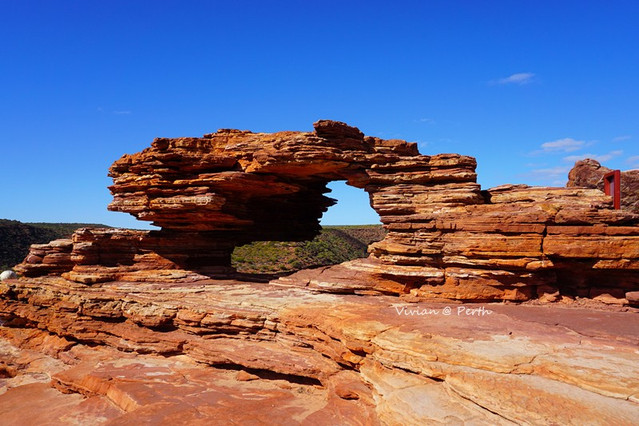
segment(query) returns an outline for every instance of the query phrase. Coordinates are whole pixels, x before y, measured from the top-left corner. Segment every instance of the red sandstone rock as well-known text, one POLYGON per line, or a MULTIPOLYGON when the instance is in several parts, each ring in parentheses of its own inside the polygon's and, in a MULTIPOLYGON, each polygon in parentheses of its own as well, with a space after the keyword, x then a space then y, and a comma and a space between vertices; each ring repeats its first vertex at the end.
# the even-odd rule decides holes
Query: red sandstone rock
POLYGON ((71 269, 74 264, 71 258, 71 251, 73 247, 73 242, 69 239, 60 239, 51 241, 47 244, 35 244, 31 245, 29 253, 22 264, 16 266, 15 271, 26 276, 38 276, 51 274, 58 275, 71 269))
MULTIPOLYGON (((604 175, 613 170, 603 166, 597 161, 592 159, 585 159, 576 162, 574 167, 569 171, 567 187, 579 187, 594 188, 604 191, 604 175)), ((639 170, 630 170, 621 172, 621 207, 639 215, 639 170)))
POLYGON ((344 123, 319 121, 312 133, 282 132, 267 135, 227 129, 199 138, 156 139, 150 149, 119 159, 110 170, 114 179, 112 208, 161 225, 162 231, 82 229, 70 239, 35 246, 18 269, 26 278, 0 283, 0 417, 10 424, 32 423, 187 424, 421 424, 425 423, 494 424, 633 424, 639 416, 638 310, 616 304, 637 304, 639 257, 639 216, 611 209, 611 199, 597 190, 580 188, 533 188, 523 185, 506 185, 481 192, 475 180, 475 159, 454 154, 420 156, 414 143, 368 137, 344 123), (304 239, 318 231, 317 219, 332 201, 324 195, 327 181, 342 179, 367 191, 388 232, 385 239, 370 246, 371 257, 325 268, 302 271, 267 284, 209 278, 231 275, 228 256, 235 245, 257 239, 304 239), (595 308, 458 303, 464 301, 523 301, 538 298, 534 303, 572 300, 595 308))
POLYGON ((98 283, 92 286, 74 285, 54 277, 7 282, 0 285, 1 337, 0 351, 10 378, 0 379, 0 414, 18 424, 26 409, 36 419, 50 418, 55 423, 108 420, 114 424, 137 423, 209 424, 220 419, 242 423, 259 422, 268 412, 268 423, 369 424, 448 422, 502 424, 509 422, 631 424, 639 414, 638 354, 639 328, 637 313, 548 306, 407 303, 396 297, 319 294, 308 289, 250 283, 213 281, 181 284, 123 283, 98 283))
POLYGON ((113 178, 111 210, 127 212, 164 228, 160 231, 82 230, 74 234, 72 247, 35 246, 19 270, 30 276, 63 273, 67 279, 87 284, 112 281, 189 281, 232 275, 229 255, 236 245, 256 240, 299 240, 313 237, 319 230, 318 218, 334 201, 324 195, 328 181, 343 180, 366 190, 387 231, 385 239, 370 246, 370 259, 325 269, 316 278, 305 272, 279 281, 287 285, 308 285, 317 291, 392 294, 409 294, 414 298, 521 301, 557 292, 552 298, 608 294, 625 303, 613 294, 639 290, 639 215, 612 209, 610 198, 595 189, 530 187, 523 185, 506 185, 483 191, 476 182, 476 159, 456 154, 420 155, 415 144, 364 136, 358 129, 342 123, 323 120, 315 123, 315 132, 281 132, 270 134, 224 129, 200 138, 156 139, 149 149, 117 160, 109 171, 113 178))
POLYGON ((84 228, 76 231, 71 240, 57 240, 47 245, 33 245, 25 261, 16 267, 17 271, 26 276, 60 275, 69 280, 86 284, 114 281, 191 281, 201 279, 207 279, 209 275, 224 276, 235 271, 229 265, 232 243, 196 232, 146 231, 107 228, 84 228), (67 253, 58 253, 60 244, 67 253))

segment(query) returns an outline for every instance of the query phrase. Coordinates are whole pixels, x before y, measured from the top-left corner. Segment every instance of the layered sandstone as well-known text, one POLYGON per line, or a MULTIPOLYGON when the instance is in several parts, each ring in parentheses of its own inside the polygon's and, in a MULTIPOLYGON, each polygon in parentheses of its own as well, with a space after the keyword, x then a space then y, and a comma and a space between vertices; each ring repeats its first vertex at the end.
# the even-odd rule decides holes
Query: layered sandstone
POLYGON ((0 287, 0 371, 0 413, 7 424, 21 424, 29 416, 30 422, 60 424, 129 424, 134 423, 209 424, 464 424, 634 424, 639 415, 639 317, 636 312, 545 306, 409 303, 395 297, 322 294, 305 289, 246 282, 208 280, 195 283, 99 283, 87 286, 52 277, 6 281, 0 287))
POLYGON ((129 213, 142 220, 150 221, 164 229, 220 232, 238 244, 260 240, 282 240, 289 241, 311 239, 320 229, 318 220, 334 200, 324 195, 328 191, 326 183, 336 180, 347 180, 352 186, 363 187, 370 181, 367 171, 372 165, 394 163, 403 158, 411 158, 428 168, 430 158, 419 156, 416 145, 402 141, 387 141, 365 136, 357 129, 338 122, 320 121, 315 124, 315 132, 281 132, 270 134, 224 129, 200 138, 156 139, 151 147, 137 154, 124 156, 113 164, 109 173, 115 183, 109 188, 115 197, 108 209, 129 213))
POLYGON ((163 230, 143 233, 116 230, 82 231, 73 237, 72 264, 65 263, 56 270, 28 260, 19 267, 27 276, 66 268, 64 277, 78 282, 166 280, 230 276, 230 254, 234 247, 255 240, 300 240, 312 238, 319 230, 319 217, 335 201, 325 195, 329 181, 342 180, 365 190, 388 232, 385 239, 370 246, 370 257, 316 273, 306 272, 280 280, 280 284, 309 286, 320 291, 396 294, 407 294, 417 299, 496 300, 524 301, 535 297, 553 301, 562 296, 597 297, 626 304, 625 293, 639 290, 639 217, 631 212, 613 210, 611 199, 595 189, 530 187, 523 185, 507 185, 483 191, 476 181, 475 158, 456 154, 420 155, 415 144, 364 136, 358 129, 339 122, 318 121, 313 132, 281 132, 270 134, 225 129, 199 138, 156 139, 148 149, 136 154, 122 156, 109 170, 113 178, 111 210, 130 213, 139 219, 151 221, 163 230))
POLYGON ((401 291, 422 298, 439 298, 463 300, 523 300, 540 297, 556 299, 559 295, 590 297, 608 295, 623 301, 625 293, 638 287, 639 229, 636 216, 610 209, 610 198, 593 189, 539 188, 507 185, 483 191, 484 203, 451 206, 421 205, 417 214, 382 218, 389 230, 387 238, 371 246, 372 257, 367 261, 357 261, 339 268, 368 269, 373 274, 406 284, 401 291))
MULTIPOLYGON (((593 159, 585 159, 576 162, 574 167, 570 171, 568 177, 567 187, 581 187, 594 188, 604 191, 604 176, 613 170, 601 165, 599 162, 593 159)), ((635 213, 639 213, 639 170, 621 171, 621 183, 620 187, 621 195, 621 207, 635 213)))
POLYGON ((74 263, 71 257, 71 252, 73 248, 73 242, 69 239, 58 239, 45 244, 32 244, 26 257, 23 262, 15 267, 16 272, 20 273, 25 276, 59 275, 73 268, 74 263))
POLYGON ((639 215, 612 208, 612 200, 595 188, 540 188, 509 184, 483 191, 476 182, 474 158, 455 154, 419 155, 415 144, 368 137, 341 122, 319 121, 314 132, 254 133, 227 129, 199 138, 157 139, 144 152, 124 156, 111 167, 113 202, 109 207, 155 223, 162 230, 80 229, 69 239, 34 246, 18 269, 24 277, 0 282, 0 417, 7 424, 411 424, 635 424, 639 414, 639 316, 636 308, 599 303, 639 304, 639 215), (299 240, 315 236, 319 217, 334 201, 324 195, 331 180, 343 180, 367 192, 387 231, 385 239, 370 246, 370 257, 330 267, 307 270, 269 282, 235 274, 230 267, 230 252, 239 244, 262 239, 299 240), (523 304, 479 304, 485 301, 528 301, 523 304))

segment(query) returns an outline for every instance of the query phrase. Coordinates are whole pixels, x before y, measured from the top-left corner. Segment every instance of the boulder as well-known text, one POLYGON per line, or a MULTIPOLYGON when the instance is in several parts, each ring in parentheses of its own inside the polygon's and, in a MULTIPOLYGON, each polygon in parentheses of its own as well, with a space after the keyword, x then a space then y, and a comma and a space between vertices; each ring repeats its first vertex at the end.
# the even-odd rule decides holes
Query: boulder
POLYGON ((17 279, 17 274, 12 270, 6 270, 1 273, 0 274, 0 281, 3 281, 11 279, 17 279))
MULTIPOLYGON (((613 170, 601 165, 599 162, 593 159, 585 159, 576 162, 574 166, 569 173, 567 187, 579 187, 594 188, 604 191, 604 183, 603 176, 613 170)), ((639 214, 639 170, 621 171, 621 207, 629 211, 639 214)))

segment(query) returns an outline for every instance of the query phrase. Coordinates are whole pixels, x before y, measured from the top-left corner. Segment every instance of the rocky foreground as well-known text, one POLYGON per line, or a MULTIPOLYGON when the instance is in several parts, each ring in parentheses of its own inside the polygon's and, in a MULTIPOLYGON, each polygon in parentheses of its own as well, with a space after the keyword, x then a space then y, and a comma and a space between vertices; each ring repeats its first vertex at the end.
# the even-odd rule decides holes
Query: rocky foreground
POLYGON ((517 424, 636 424, 639 414, 639 315, 630 308, 601 309, 559 305, 464 304, 410 303, 402 297, 339 295, 271 284, 231 281, 213 281, 175 284, 105 283, 89 287, 53 277, 25 280, 10 280, 1 284, 0 415, 4 424, 517 424))

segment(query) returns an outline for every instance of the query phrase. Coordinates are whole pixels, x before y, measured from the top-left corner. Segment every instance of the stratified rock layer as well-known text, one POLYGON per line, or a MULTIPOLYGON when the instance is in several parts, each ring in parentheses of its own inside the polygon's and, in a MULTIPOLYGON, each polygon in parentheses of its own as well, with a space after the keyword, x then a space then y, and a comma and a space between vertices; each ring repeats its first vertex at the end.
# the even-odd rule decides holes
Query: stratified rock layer
POLYGON ((335 201, 325 196, 329 181, 342 180, 365 190, 388 232, 383 240, 370 246, 370 258, 315 272, 304 272, 279 280, 280 284, 309 286, 319 291, 355 293, 409 294, 417 299, 496 300, 558 299, 561 295, 601 298, 609 302, 626 303, 625 293, 639 290, 639 215, 612 209, 612 200, 597 189, 528 187, 524 185, 507 185, 483 191, 476 182, 475 158, 456 154, 420 155, 415 144, 364 136, 358 129, 339 122, 318 121, 313 132, 281 132, 268 134, 226 129, 200 138, 155 139, 151 147, 137 154, 122 156, 109 170, 113 178, 111 210, 126 212, 161 227, 162 231, 82 230, 73 237, 70 266, 68 255, 42 255, 43 246, 38 246, 28 259, 38 259, 54 268, 28 260, 18 268, 26 275, 65 272, 65 277, 78 282, 198 279, 230 273, 230 254, 235 246, 257 240, 300 240, 312 238, 320 229, 318 218, 335 201))
MULTIPOLYGON (((567 187, 580 187, 595 188, 604 191, 604 175, 614 170, 601 165, 599 162, 593 159, 585 159, 576 162, 574 167, 569 171, 567 187)), ((635 213, 639 214, 639 170, 621 171, 621 183, 620 187, 621 195, 621 207, 635 213)))
POLYGON ((119 159, 112 167, 114 201, 110 207, 162 226, 156 231, 81 228, 70 239, 32 246, 29 256, 17 268, 24 277, 0 282, 0 418, 6 424, 307 424, 311 425, 444 424, 570 424, 633 425, 639 416, 639 316, 636 308, 605 305, 576 296, 595 298, 607 303, 639 304, 639 216, 611 208, 612 200, 597 189, 504 186, 482 191, 476 182, 474 158, 453 154, 420 156, 414 144, 370 138, 343 123, 320 121, 312 133, 288 132, 265 134, 226 130, 200 138, 157 139, 149 150, 119 159), (236 276, 230 267, 230 254, 234 246, 258 239, 298 240, 312 237, 319 229, 318 218, 333 201, 325 195, 327 182, 339 179, 366 190, 387 231, 387 237, 371 246, 369 258, 298 273, 269 282, 218 278, 236 276), (458 303, 532 299, 527 305, 458 303), (573 303, 571 309, 541 302, 573 303))
MULTIPOLYGON (((353 186, 364 187, 371 182, 368 171, 374 164, 395 163, 403 158, 411 158, 421 169, 446 169, 448 165, 436 161, 431 165, 430 157, 418 156, 416 145, 402 141, 386 141, 364 136, 358 129, 337 122, 321 121, 315 124, 315 133, 281 132, 270 134, 233 130, 223 130, 197 138, 156 139, 151 147, 137 154, 124 156, 113 164, 109 172, 115 183, 110 188, 114 196, 109 210, 131 213, 139 219, 151 221, 164 229, 223 232, 239 244, 259 240, 301 240, 313 238, 320 229, 318 220, 334 200, 322 195, 328 192, 327 182, 346 179, 353 186)), ((466 172, 473 178, 474 160, 464 156, 471 168, 466 172)), ((448 171, 439 171, 443 175, 453 175, 448 171)))
POLYGON ((179 284, 123 283, 73 284, 56 276, 0 282, 0 414, 6 424, 69 424, 306 424, 310 425, 443 424, 569 424, 632 425, 639 416, 639 314, 632 312, 544 306, 408 303, 396 297, 321 294, 305 289, 255 283, 213 280, 179 284))
POLYGON ((60 275, 72 281, 87 284, 120 280, 129 281, 189 281, 208 278, 205 274, 216 275, 228 274, 233 271, 229 264, 233 243, 204 232, 145 231, 107 228, 81 228, 74 233, 71 239, 56 240, 46 245, 33 245, 28 256, 23 263, 15 267, 16 271, 28 277, 47 275, 60 275))

